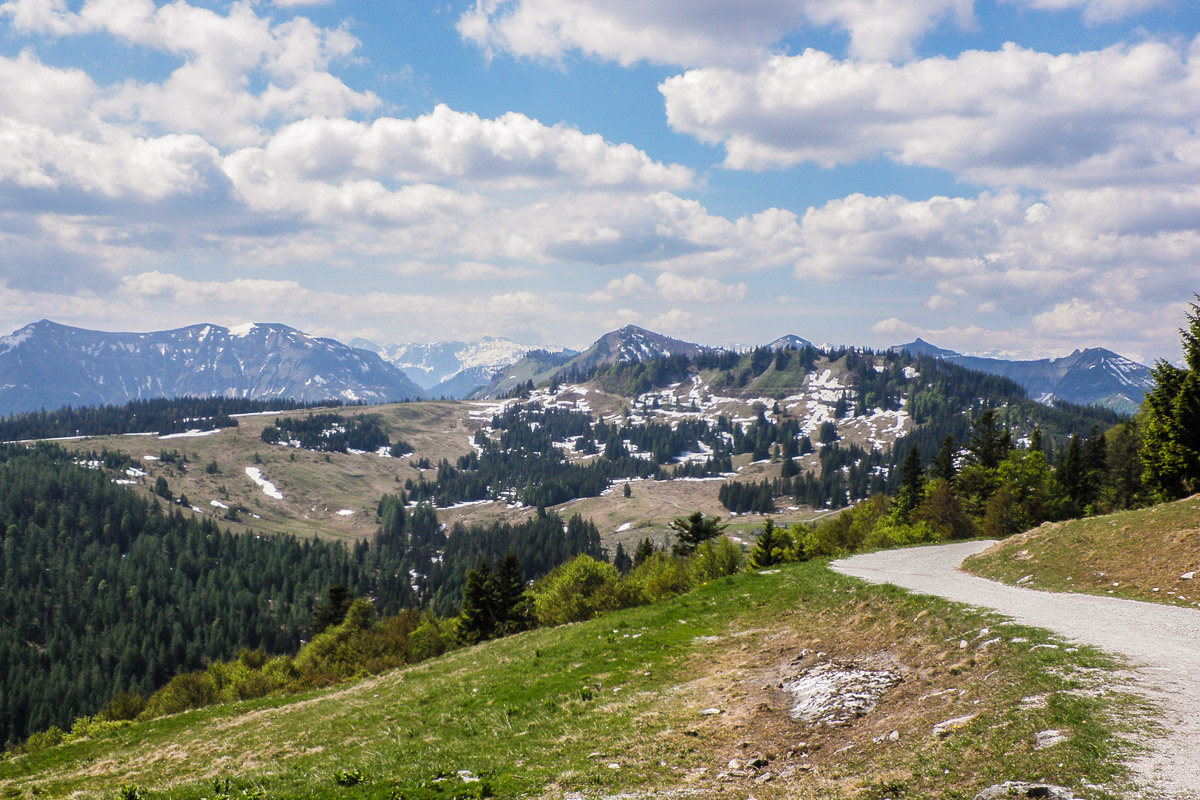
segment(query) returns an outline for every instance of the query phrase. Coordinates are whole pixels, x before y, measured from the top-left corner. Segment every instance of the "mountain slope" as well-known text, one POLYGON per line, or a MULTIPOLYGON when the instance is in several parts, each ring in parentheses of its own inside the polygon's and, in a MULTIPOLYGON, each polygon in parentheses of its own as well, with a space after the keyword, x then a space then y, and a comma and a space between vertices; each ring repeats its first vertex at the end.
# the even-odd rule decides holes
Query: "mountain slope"
POLYGON ((1153 384, 1149 368, 1104 348, 1079 349, 1062 358, 1021 361, 969 356, 935 346, 919 338, 912 342, 891 348, 940 358, 970 369, 1010 378, 1022 386, 1032 398, 1044 403, 1059 399, 1084 405, 1095 404, 1102 405, 1127 413, 1135 412, 1146 392, 1153 384))
POLYGON ((718 352, 718 348, 713 348, 683 341, 650 331, 635 325, 629 325, 603 335, 584 351, 569 358, 562 357, 567 353, 551 353, 547 351, 534 351, 521 360, 495 375, 491 382, 478 392, 476 396, 493 397, 507 393, 520 384, 532 380, 535 384, 546 381, 556 375, 582 374, 599 367, 618 362, 641 362, 674 355, 696 356, 705 353, 718 352))
POLYGON ((346 401, 384 402, 419 398, 423 392, 398 369, 376 355, 329 339, 313 337, 282 324, 250 324, 229 328, 204 323, 174 330, 140 333, 91 331, 41 320, 0 339, 0 414, 58 407, 125 403, 132 399, 215 395, 262 399, 282 397, 304 400, 340 399, 346 401))
POLYGON ((558 347, 521 344, 505 338, 485 337, 474 342, 450 341, 445 342, 392 344, 382 347, 358 338, 351 344, 377 353, 400 369, 430 396, 459 399, 488 384, 495 375, 520 360, 532 351, 541 350, 552 353, 565 353, 572 357, 577 353, 558 347))
POLYGON ((156 797, 246 796, 332 798, 565 797, 755 796, 763 799, 850 796, 849 786, 860 796, 965 797, 1003 780, 1033 776, 1074 787, 1108 781, 1120 773, 1116 714, 1123 694, 1078 691, 1082 666, 1097 681, 1114 665, 1089 650, 1064 649, 1041 632, 1017 625, 997 640, 986 633, 994 619, 944 602, 857 584, 813 562, 737 574, 667 602, 606 614, 600 619, 508 637, 360 681, 295 697, 251 700, 182 713, 0 763, 0 792, 44 797, 111 796, 118 785, 156 797), (807 686, 828 720, 845 713, 845 723, 831 724, 792 712, 807 686), (1073 735, 1051 749, 1026 745, 1045 729, 1067 729, 1073 735), (961 717, 963 729, 932 737, 934 725, 961 717), (1051 692, 1052 702, 1030 705, 1021 698, 1051 692))

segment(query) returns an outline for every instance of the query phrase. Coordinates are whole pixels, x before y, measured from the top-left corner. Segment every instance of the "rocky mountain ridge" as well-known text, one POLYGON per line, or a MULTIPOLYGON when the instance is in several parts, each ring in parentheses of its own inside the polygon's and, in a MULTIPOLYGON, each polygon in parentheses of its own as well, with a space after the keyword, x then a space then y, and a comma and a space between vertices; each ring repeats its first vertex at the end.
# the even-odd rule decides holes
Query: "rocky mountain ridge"
POLYGON ((422 390, 395 367, 376 355, 330 339, 315 337, 281 324, 250 323, 229 328, 208 323, 166 331, 144 332, 110 332, 89 330, 41 320, 0 339, 0 414, 75 406, 121 404, 136 399, 187 396, 223 396, 262 399, 285 397, 304 401, 335 400, 376 403, 422 398, 422 390))
POLYGON ((973 370, 1010 378, 1023 387, 1032 399, 1048 404, 1060 399, 1084 405, 1099 404, 1126 413, 1133 413, 1141 403, 1147 390, 1154 385, 1149 368, 1104 348, 1077 349, 1066 357, 1023 361, 962 355, 954 351, 938 347, 919 338, 912 342, 896 346, 892 349, 933 356, 973 370))
POLYGON ((355 339, 350 345, 377 352, 382 358, 398 367, 431 397, 461 398, 488 384, 494 376, 535 350, 575 355, 576 351, 554 346, 522 344, 505 338, 484 337, 473 342, 455 341, 428 343, 406 343, 381 346, 363 339, 355 339))

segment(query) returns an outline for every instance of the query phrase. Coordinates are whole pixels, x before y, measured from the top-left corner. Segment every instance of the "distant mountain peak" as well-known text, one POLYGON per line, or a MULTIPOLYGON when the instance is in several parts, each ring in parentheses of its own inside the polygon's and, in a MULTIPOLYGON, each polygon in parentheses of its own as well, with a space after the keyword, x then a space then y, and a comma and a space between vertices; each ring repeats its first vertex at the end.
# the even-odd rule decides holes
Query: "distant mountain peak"
POLYGON ((285 397, 308 401, 330 400, 382 402, 419 398, 423 393, 401 372, 372 353, 350 347, 334 340, 315 337, 280 323, 246 323, 228 328, 206 322, 173 330, 145 332, 109 332, 74 328, 43 320, 0 339, 0 414, 65 406, 85 406, 123 403, 136 399, 190 395, 259 398, 285 397))
POLYGON ((563 347, 523 344, 501 337, 486 336, 471 342, 457 341, 393 344, 378 349, 379 354, 400 369, 432 396, 461 398, 488 384, 494 376, 534 351, 565 352, 563 347))
POLYGON ((1134 413, 1153 383, 1149 368, 1105 348, 1076 349, 1069 355, 1053 359, 1021 360, 968 356, 934 346, 918 338, 912 343, 896 346, 891 349, 943 359, 967 368, 1010 378, 1022 386, 1031 398, 1049 405, 1059 399, 1083 405, 1100 404, 1127 413, 1134 413))
POLYGON ((773 350, 777 350, 791 348, 799 349, 813 346, 812 342, 797 335, 793 334, 786 334, 773 341, 767 346, 773 350))

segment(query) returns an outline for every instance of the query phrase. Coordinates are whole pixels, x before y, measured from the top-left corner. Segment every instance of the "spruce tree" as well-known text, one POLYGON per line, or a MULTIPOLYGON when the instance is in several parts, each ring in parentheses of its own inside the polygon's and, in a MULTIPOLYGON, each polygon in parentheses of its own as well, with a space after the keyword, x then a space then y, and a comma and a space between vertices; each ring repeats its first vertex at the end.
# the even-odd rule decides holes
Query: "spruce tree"
POLYGON ((720 523, 717 517, 706 516, 700 511, 696 511, 685 518, 676 518, 670 523, 670 527, 676 534, 677 542, 674 546, 675 554, 684 555, 690 554, 701 542, 720 536, 726 526, 720 523))
POLYGON ((1156 385, 1146 396, 1143 406, 1145 418, 1140 456, 1145 467, 1145 478, 1152 491, 1162 500, 1178 498, 1200 490, 1200 305, 1191 302, 1187 328, 1181 330, 1184 367, 1180 368, 1161 360, 1153 367, 1151 373, 1156 385))
POLYGON ((750 563, 756 568, 762 568, 774 565, 784 560, 783 550, 787 544, 787 537, 786 532, 775 526, 774 521, 768 518, 763 524, 763 528, 750 555, 750 563))
POLYGON ((490 638, 497 629, 496 600, 491 569, 486 559, 481 559, 478 566, 467 573, 460 613, 460 629, 463 639, 471 643, 476 643, 490 638))
POLYGON ((900 487, 897 498, 896 512, 900 522, 908 522, 912 513, 921 502, 924 496, 924 477, 921 467, 921 459, 919 449, 915 441, 901 464, 900 473, 900 487))

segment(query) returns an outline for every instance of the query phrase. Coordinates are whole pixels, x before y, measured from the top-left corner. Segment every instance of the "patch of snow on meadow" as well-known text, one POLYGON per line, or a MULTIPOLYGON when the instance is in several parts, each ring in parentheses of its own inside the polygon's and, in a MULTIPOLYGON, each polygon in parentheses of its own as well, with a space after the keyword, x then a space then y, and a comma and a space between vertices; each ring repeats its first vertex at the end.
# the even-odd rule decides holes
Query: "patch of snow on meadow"
POLYGON ((163 435, 157 437, 161 440, 183 438, 192 438, 208 436, 220 432, 220 429, 201 430, 195 429, 185 432, 163 435))
POLYGON ((283 500, 284 498, 273 483, 263 478, 260 470, 255 467, 247 467, 244 472, 254 483, 261 487, 264 493, 268 496, 278 500, 283 500))
POLYGON ((339 516, 347 517, 352 515, 356 512, 350 509, 341 509, 335 513, 339 516))

